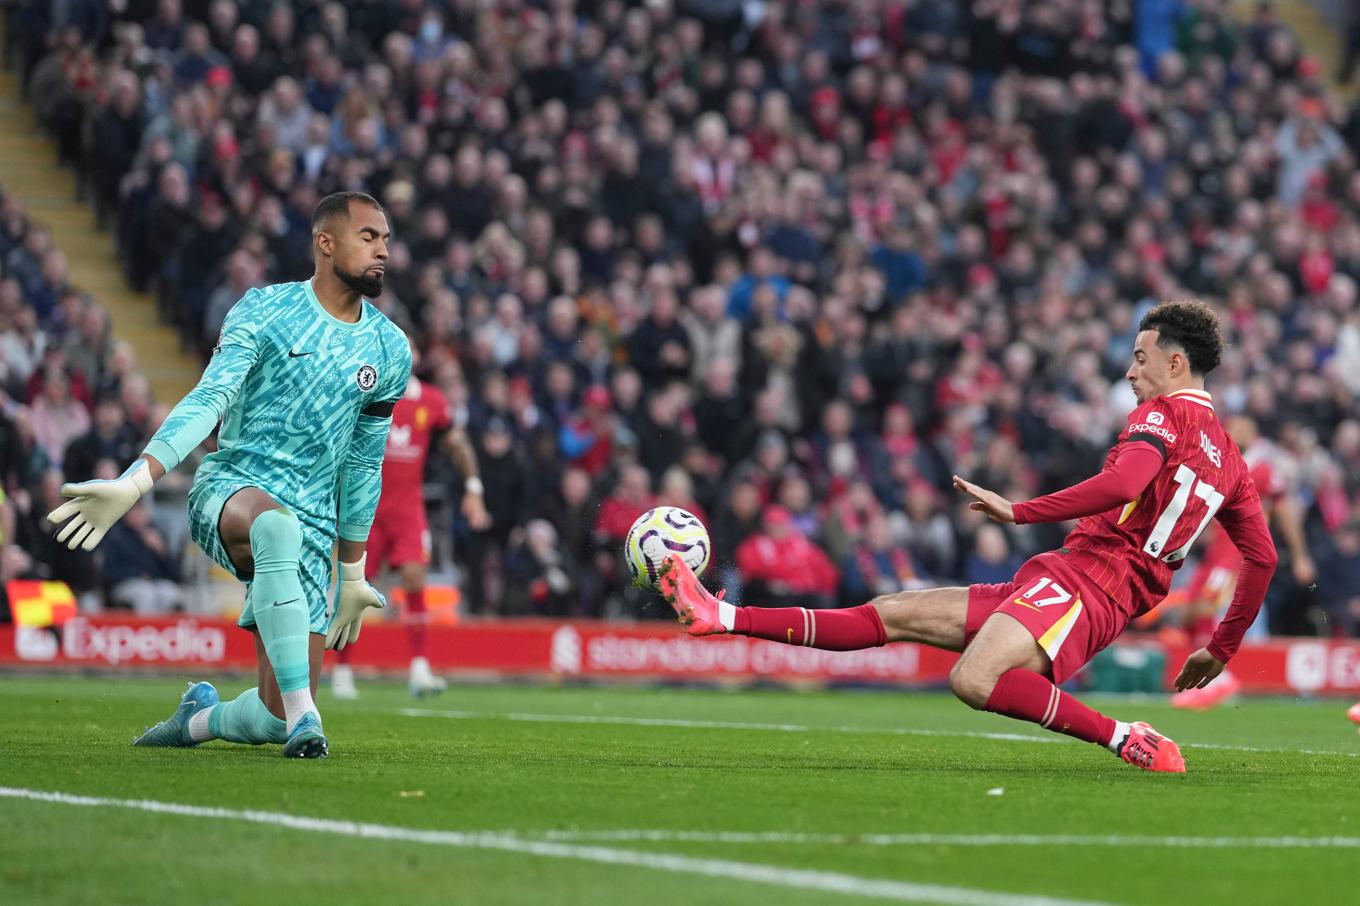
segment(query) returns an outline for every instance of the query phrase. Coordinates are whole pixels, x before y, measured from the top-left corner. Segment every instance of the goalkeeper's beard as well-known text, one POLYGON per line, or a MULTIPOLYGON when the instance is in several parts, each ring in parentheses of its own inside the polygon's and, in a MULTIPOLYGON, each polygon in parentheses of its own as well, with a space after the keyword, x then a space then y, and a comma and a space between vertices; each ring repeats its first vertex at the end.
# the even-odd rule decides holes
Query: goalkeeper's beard
POLYGON ((382 294, 383 288, 383 274, 374 274, 366 271, 359 274, 353 274, 345 272, 339 265, 333 265, 333 270, 335 274, 347 287, 365 298, 374 298, 382 294))

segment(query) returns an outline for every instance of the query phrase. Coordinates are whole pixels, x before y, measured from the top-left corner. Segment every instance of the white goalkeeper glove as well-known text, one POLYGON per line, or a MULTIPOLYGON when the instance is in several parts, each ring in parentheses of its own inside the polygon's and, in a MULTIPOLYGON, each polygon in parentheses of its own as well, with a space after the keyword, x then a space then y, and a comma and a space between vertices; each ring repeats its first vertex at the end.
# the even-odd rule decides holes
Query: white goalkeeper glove
POLYGON ((55 525, 70 519, 55 537, 57 541, 72 550, 82 547, 85 551, 93 550, 112 526, 145 494, 151 490, 153 482, 147 460, 139 458, 119 478, 112 480, 94 480, 61 486, 60 493, 65 497, 72 498, 48 514, 47 520, 55 525))
POLYGON ((370 607, 382 608, 386 606, 386 599, 365 580, 366 552, 356 563, 339 562, 340 580, 337 586, 335 603, 332 609, 332 616, 326 639, 326 648, 341 650, 358 639, 361 629, 364 610, 370 607))

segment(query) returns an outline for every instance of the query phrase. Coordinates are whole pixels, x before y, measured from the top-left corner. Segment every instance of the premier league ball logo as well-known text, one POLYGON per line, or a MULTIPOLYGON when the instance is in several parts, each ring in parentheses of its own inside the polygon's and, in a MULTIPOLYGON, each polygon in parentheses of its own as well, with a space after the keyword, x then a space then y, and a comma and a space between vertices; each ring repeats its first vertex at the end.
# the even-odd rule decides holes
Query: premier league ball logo
POLYGON ((360 389, 365 392, 372 390, 376 384, 378 376, 376 370, 373 366, 365 364, 358 371, 356 377, 357 382, 360 389))

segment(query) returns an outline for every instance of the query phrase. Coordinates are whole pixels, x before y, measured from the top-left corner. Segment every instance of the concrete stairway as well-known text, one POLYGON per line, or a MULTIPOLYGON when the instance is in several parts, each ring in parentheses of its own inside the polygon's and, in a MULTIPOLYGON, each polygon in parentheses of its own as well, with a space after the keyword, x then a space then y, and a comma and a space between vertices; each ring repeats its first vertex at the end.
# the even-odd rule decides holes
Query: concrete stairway
MULTIPOLYGON (((1327 19, 1312 0, 1276 0, 1275 7, 1279 19, 1290 27, 1298 37, 1304 54, 1319 61, 1330 83, 1346 99, 1351 100, 1356 97, 1355 85, 1343 86, 1333 82, 1343 49, 1344 36, 1335 24, 1327 19)), ((1258 0, 1233 0, 1234 11, 1240 20, 1247 21, 1252 17, 1258 0)))
POLYGON ((75 174, 58 166, 55 145, 38 130, 30 109, 21 98, 18 80, 12 72, 0 70, 0 181, 6 192, 24 199, 33 220, 51 229, 55 246, 68 257, 72 284, 89 293, 109 311, 115 336, 130 341, 157 400, 172 404, 192 388, 203 368, 199 360, 181 351, 175 330, 158 322, 153 297, 130 289, 116 258, 111 234, 96 230, 92 204, 76 200, 75 174))

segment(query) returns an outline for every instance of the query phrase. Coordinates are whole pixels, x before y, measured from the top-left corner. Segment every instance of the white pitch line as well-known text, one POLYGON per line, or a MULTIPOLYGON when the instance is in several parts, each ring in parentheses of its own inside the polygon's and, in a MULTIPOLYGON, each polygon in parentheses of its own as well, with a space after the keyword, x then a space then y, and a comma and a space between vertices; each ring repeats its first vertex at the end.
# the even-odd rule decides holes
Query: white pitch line
POLYGON ((404 716, 421 717, 438 717, 452 719, 480 719, 556 723, 604 724, 712 729, 754 730, 799 733, 823 731, 827 732, 939 737, 959 737, 1047 744, 1067 742, 1066 738, 1009 733, 970 731, 945 731, 910 728, 870 728, 847 726, 820 726, 796 724, 762 723, 591 715, 475 712, 403 708, 398 711, 404 716))
POLYGON ((1193 748, 1254 753, 1282 753, 1360 758, 1360 753, 1327 750, 1267 748, 1258 747, 1190 742, 1181 744, 1186 748, 1193 748))
POLYGON ((798 844, 821 845, 916 846, 947 845, 980 847, 1035 846, 1151 847, 1229 849, 1360 849, 1360 837, 1302 837, 1294 836, 1264 837, 1200 836, 983 834, 974 835, 920 833, 910 834, 833 834, 767 832, 703 831, 648 829, 620 829, 616 830, 560 830, 520 833, 527 836, 562 842, 573 841, 613 842, 686 842, 732 844, 798 844))
POLYGON ((327 819, 253 810, 239 810, 146 800, 132 800, 85 796, 60 792, 0 787, 0 797, 84 807, 117 808, 222 821, 240 821, 339 836, 508 852, 537 856, 625 866, 758 883, 780 887, 916 903, 945 904, 949 906, 1106 906, 1110 904, 1037 895, 1022 895, 951 886, 868 878, 839 873, 733 861, 525 839, 504 833, 439 831, 327 819))
MULTIPOLYGON (((1075 742, 1072 738, 1056 734, 1043 736, 1015 733, 971 731, 947 731, 913 728, 875 728, 844 726, 823 726, 776 723, 762 723, 593 715, 551 714, 430 710, 404 707, 397 712, 401 715, 415 717, 435 717, 464 720, 475 719, 554 723, 603 724, 711 729, 757 730, 795 733, 824 732, 956 738, 974 738, 1044 744, 1075 742)), ((1298 754, 1360 758, 1360 752, 1256 747, 1192 742, 1179 744, 1184 748, 1263 753, 1298 754)))

